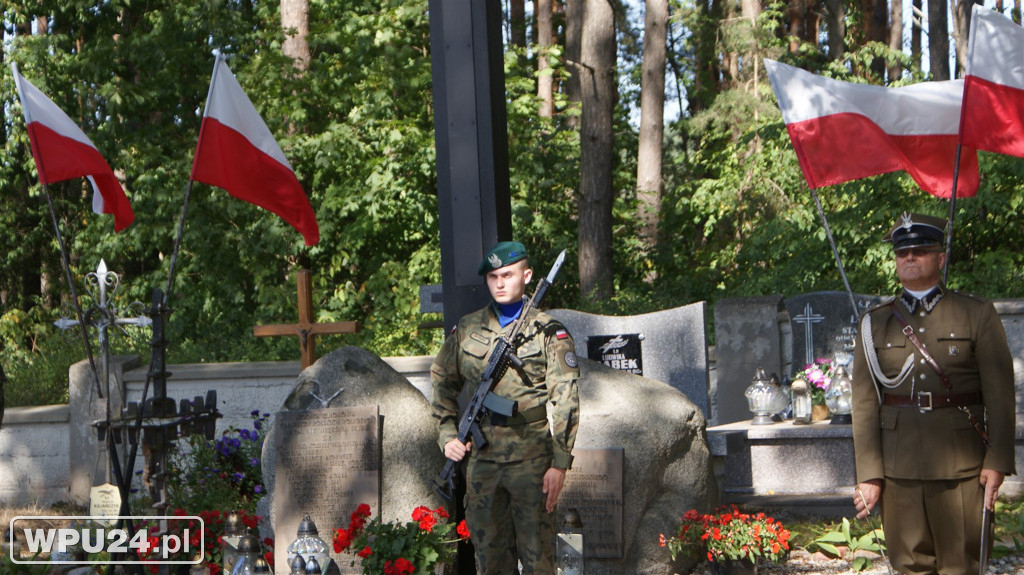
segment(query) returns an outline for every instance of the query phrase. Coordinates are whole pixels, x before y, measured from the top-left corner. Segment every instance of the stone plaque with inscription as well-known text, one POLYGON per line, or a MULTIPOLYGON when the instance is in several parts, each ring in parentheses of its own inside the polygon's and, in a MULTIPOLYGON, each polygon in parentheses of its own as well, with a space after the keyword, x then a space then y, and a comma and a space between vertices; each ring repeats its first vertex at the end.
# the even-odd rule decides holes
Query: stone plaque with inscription
MULTIPOLYGON (((351 407, 278 412, 275 418, 276 477, 274 485, 275 545, 275 573, 288 573, 286 548, 296 537, 298 525, 307 513, 317 526, 320 538, 327 542, 330 548, 334 530, 348 527, 351 514, 361 502, 369 504, 374 515, 380 511, 381 426, 378 406, 351 407)), ((358 563, 350 567, 354 556, 331 554, 342 575, 362 573, 358 563)))
POLYGON ((570 508, 576 508, 581 517, 583 525, 584 554, 585 558, 621 558, 623 554, 623 484, 624 448, 577 448, 573 450, 574 460, 571 469, 567 472, 564 488, 558 503, 559 518, 570 508))
POLYGON ((845 292, 815 292, 791 297, 785 300, 785 305, 791 317, 793 346, 793 372, 798 371, 817 358, 830 358, 844 357, 851 361, 857 333, 859 317, 864 311, 880 302, 882 297, 854 294, 853 299, 856 305, 855 311, 849 295, 845 292))

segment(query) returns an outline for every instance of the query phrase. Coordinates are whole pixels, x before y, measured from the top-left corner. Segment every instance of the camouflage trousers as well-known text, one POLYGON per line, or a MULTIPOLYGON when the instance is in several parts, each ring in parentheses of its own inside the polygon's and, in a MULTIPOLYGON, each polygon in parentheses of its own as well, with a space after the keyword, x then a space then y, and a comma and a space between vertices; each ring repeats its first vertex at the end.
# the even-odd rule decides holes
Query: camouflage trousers
POLYGON ((478 573, 482 575, 513 575, 518 573, 517 560, 523 565, 523 575, 554 575, 554 515, 545 510, 546 496, 542 491, 544 474, 553 462, 550 455, 527 460, 505 463, 470 458, 467 470, 466 520, 474 546, 478 573))

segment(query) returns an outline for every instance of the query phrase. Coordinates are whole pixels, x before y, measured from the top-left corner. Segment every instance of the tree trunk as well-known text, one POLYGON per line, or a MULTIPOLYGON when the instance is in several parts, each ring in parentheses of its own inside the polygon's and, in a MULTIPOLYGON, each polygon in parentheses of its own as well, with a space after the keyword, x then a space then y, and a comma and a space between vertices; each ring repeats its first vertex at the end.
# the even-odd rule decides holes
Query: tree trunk
POLYGON ((583 0, 581 56, 582 71, 580 79, 582 111, 581 122, 581 176, 578 211, 578 261, 581 294, 584 300, 602 300, 613 296, 613 256, 611 238, 613 191, 612 180, 613 150, 613 127, 612 122, 616 93, 615 77, 616 53, 614 16, 609 0, 583 0))
MULTIPOLYGON (((902 51, 903 39, 903 29, 902 20, 903 4, 902 0, 890 0, 889 19, 889 39, 888 44, 890 49, 897 52, 902 51)), ((889 81, 897 80, 901 75, 902 69, 899 63, 895 63, 888 67, 889 81)))
POLYGON ((285 33, 285 41, 282 48, 283 54, 292 59, 296 68, 301 71, 305 71, 308 67, 311 55, 307 40, 309 29, 309 5, 308 0, 281 0, 280 7, 282 27, 285 33))
POLYGON ((920 71, 922 60, 922 24, 920 14, 924 13, 922 9, 922 0, 912 0, 911 31, 911 59, 915 67, 920 71))
MULTIPOLYGON (((789 0, 787 12, 788 12, 789 27, 788 34, 791 38, 789 48, 790 52, 795 53, 799 50, 799 47, 802 42, 807 40, 807 6, 804 0, 789 0)), ((748 2, 743 2, 744 12, 748 2)))
MULTIPOLYGON (((888 28, 889 13, 888 6, 886 0, 870 0, 871 5, 868 40, 886 44, 889 40, 888 28)), ((871 68, 879 78, 884 79, 886 71, 886 64, 883 58, 876 58, 872 61, 871 68)))
POLYGON ((549 118, 553 117, 554 106, 553 101, 553 78, 547 61, 549 48, 553 45, 552 12, 552 0, 536 0, 535 4, 537 27, 538 51, 537 61, 538 73, 538 97, 541 101, 539 116, 549 118))
POLYGON ((662 163, 664 124, 665 77, 667 41, 668 0, 645 0, 645 30, 644 35, 641 86, 641 118, 639 132, 637 167, 637 192, 639 203, 638 210, 641 223, 641 235, 649 247, 656 244, 662 189, 662 163))
POLYGON ((963 78, 966 72, 968 52, 968 45, 972 10, 972 6, 976 3, 980 5, 981 1, 967 0, 958 0, 956 6, 956 19, 955 24, 956 46, 957 63, 958 63, 957 77, 963 78))
POLYGON ((707 108, 716 94, 720 91, 720 62, 716 47, 718 25, 722 14, 722 0, 696 0, 696 10, 698 14, 695 29, 691 31, 693 37, 694 67, 693 91, 687 91, 687 108, 691 116, 707 108))
POLYGON ((948 5, 946 0, 928 0, 928 32, 931 80, 936 81, 950 80, 948 26, 947 11, 948 5))
MULTIPOLYGON (((584 4, 586 0, 564 0, 565 26, 565 58, 568 65, 569 76, 566 81, 565 86, 566 97, 571 102, 577 103, 581 102, 581 77, 588 72, 581 65, 581 50, 583 27, 584 4)), ((566 118, 566 124, 571 127, 578 127, 580 118, 574 114, 566 118)))
POLYGON ((845 39, 846 35, 845 14, 845 0, 826 0, 828 9, 828 38, 829 58, 833 60, 837 60, 842 57, 845 51, 845 39))
POLYGON ((509 5, 509 38, 511 45, 526 49, 527 42, 526 41, 526 21, 525 0, 510 0, 509 5))

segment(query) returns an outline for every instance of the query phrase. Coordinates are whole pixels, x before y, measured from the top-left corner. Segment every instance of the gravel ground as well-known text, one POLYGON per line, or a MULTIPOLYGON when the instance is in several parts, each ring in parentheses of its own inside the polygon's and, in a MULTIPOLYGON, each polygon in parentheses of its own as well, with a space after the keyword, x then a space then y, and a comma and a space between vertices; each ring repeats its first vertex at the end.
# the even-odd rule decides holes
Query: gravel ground
MULTIPOLYGON (((785 563, 759 565, 758 575, 890 575, 886 563, 878 554, 866 554, 872 561, 871 567, 859 572, 852 570, 848 561, 840 559, 831 559, 819 553, 812 554, 802 550, 796 550, 790 554, 789 558, 785 563)), ((998 559, 990 560, 987 571, 987 575, 1024 575, 1024 555, 1013 555, 998 559)), ((708 565, 704 563, 696 567, 691 575, 714 575, 708 565)))

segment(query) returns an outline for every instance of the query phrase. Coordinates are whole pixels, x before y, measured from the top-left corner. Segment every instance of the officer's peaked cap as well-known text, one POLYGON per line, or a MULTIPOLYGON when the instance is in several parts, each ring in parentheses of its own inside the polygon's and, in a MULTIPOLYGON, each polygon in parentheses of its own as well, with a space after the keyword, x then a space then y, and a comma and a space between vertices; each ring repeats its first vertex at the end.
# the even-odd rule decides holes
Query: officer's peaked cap
POLYGON ((945 219, 927 215, 904 212, 897 220, 894 226, 884 237, 883 241, 892 243, 894 251, 915 247, 940 246, 944 243, 945 231, 947 223, 945 219))

